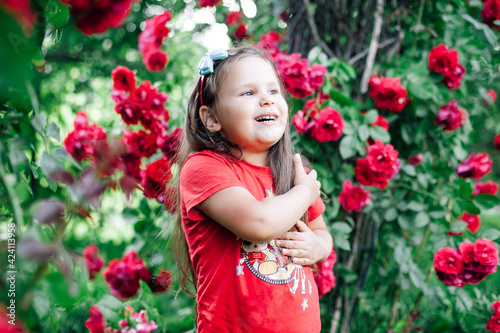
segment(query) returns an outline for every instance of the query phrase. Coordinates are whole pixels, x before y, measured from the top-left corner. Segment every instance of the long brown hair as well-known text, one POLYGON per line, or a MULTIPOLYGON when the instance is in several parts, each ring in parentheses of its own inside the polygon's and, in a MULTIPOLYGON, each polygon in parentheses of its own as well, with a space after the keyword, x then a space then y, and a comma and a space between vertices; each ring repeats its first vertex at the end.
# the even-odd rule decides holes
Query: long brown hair
MULTIPOLYGON (((184 134, 176 162, 181 166, 191 154, 199 151, 206 150, 222 153, 236 160, 240 160, 242 153, 241 148, 227 140, 219 132, 212 132, 207 129, 199 115, 199 110, 202 105, 200 101, 200 84, 202 84, 202 95, 203 105, 212 109, 215 117, 220 117, 218 109, 218 95, 219 89, 232 64, 243 58, 250 57, 258 57, 268 62, 275 71, 281 86, 281 93, 284 94, 283 81, 273 60, 265 51, 252 46, 243 46, 229 50, 229 56, 225 59, 214 62, 214 72, 206 75, 202 83, 201 77, 199 77, 190 96, 185 121, 184 134)), ((274 189, 276 195, 284 194, 292 188, 295 174, 292 160, 293 154, 293 147, 290 137, 289 121, 287 122, 286 128, 281 139, 269 149, 267 163, 270 168, 273 181, 274 189)), ((187 286, 188 281, 194 284, 196 289, 197 279, 194 273, 181 220, 180 209, 178 209, 178 216, 174 230, 174 257, 182 273, 181 288, 192 295, 187 286)), ((303 218, 307 224, 307 212, 303 218)), ((180 203, 180 193, 178 193, 178 203, 180 203)))

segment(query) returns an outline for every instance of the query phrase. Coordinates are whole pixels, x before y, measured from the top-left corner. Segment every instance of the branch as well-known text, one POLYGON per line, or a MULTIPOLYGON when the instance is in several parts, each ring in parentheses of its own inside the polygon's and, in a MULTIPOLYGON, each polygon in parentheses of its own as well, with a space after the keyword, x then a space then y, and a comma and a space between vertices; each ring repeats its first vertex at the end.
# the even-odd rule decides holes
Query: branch
MULTIPOLYGON (((349 64, 352 65, 364 57, 368 54, 368 49, 365 50, 359 53, 350 59, 348 61, 349 64)), ((399 40, 398 39, 397 37, 393 37, 391 38, 386 40, 378 44, 378 49, 381 49, 399 40)))
POLYGON ((331 58, 335 57, 334 53, 331 50, 326 44, 319 36, 317 27, 314 21, 314 18, 311 11, 310 6, 311 8, 310 1, 308 0, 303 0, 304 4, 306 8, 308 22, 315 41, 318 45, 320 45, 326 54, 331 58))
POLYGON ((371 74, 377 51, 378 47, 381 30, 382 22, 382 13, 385 0, 377 0, 377 6, 374 15, 374 28, 365 67, 364 72, 362 78, 360 89, 361 93, 366 93, 368 89, 368 81, 371 74))

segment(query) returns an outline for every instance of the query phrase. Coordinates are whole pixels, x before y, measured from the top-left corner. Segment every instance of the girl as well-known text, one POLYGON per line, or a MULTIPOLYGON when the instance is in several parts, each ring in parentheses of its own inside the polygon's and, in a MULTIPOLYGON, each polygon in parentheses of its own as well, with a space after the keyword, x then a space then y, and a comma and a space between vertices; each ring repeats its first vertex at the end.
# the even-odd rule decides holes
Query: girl
POLYGON ((197 332, 320 332, 319 298, 311 269, 307 266, 326 259, 334 244, 321 215, 325 207, 319 197, 320 185, 314 170, 306 174, 299 155, 293 156, 289 134, 288 107, 284 97, 284 90, 273 60, 254 47, 242 47, 229 51, 217 50, 203 57, 198 69, 201 75, 190 97, 185 125, 185 133, 178 162, 181 166, 179 183, 181 224, 178 228, 180 240, 187 246, 190 255, 179 259, 183 274, 183 288, 190 272, 197 291, 197 332), (309 219, 308 225, 300 220, 302 216, 309 219), (296 231, 288 231, 295 226, 296 231))

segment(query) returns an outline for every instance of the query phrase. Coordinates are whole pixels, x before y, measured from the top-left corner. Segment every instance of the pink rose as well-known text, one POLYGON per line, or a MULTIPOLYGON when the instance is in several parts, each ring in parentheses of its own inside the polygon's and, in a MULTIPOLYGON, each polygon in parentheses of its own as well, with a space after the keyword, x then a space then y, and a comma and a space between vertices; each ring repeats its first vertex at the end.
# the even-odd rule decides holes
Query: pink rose
POLYGON ((345 181, 342 186, 342 191, 338 197, 340 203, 345 211, 361 211, 365 206, 371 202, 371 198, 368 190, 364 192, 362 186, 353 186, 352 181, 345 181))
POLYGON ((316 140, 320 142, 336 141, 342 136, 343 132, 344 124, 344 120, 340 114, 335 110, 329 107, 326 107, 320 111, 314 127, 311 131, 311 136, 316 140))
POLYGON ((112 72, 113 89, 118 90, 123 90, 129 92, 134 91, 136 83, 135 74, 131 70, 124 66, 117 66, 112 72))
POLYGON ((105 263, 101 256, 99 254, 99 250, 96 245, 90 244, 84 249, 83 253, 83 257, 85 265, 86 266, 91 280, 95 278, 96 274, 101 270, 105 263))
POLYGON ((459 177, 464 178, 473 178, 477 180, 481 178, 490 172, 492 167, 492 161, 487 153, 471 153, 466 159, 459 163, 456 169, 456 173, 459 177))
POLYGON ((462 257, 459 252, 455 249, 448 247, 439 249, 434 256, 434 266, 436 270, 442 272, 446 274, 460 274, 463 269, 462 257))
POLYGON ((446 85, 446 87, 450 90, 457 89, 461 86, 461 82, 466 72, 466 68, 460 64, 458 64, 455 71, 452 75, 444 76, 441 82, 446 85))
POLYGON ((474 190, 471 196, 475 196, 481 194, 488 194, 497 195, 497 194, 499 190, 499 185, 491 180, 488 180, 488 181, 484 183, 480 182, 476 182, 474 190))
POLYGON ((499 256, 497 248, 494 242, 485 238, 481 238, 475 241, 474 248, 474 260, 483 265, 498 265, 499 256))
POLYGON ((448 104, 441 106, 435 120, 435 125, 443 125, 443 130, 448 131, 453 131, 459 128, 464 125, 468 117, 468 112, 458 106, 457 100, 451 100, 448 104))

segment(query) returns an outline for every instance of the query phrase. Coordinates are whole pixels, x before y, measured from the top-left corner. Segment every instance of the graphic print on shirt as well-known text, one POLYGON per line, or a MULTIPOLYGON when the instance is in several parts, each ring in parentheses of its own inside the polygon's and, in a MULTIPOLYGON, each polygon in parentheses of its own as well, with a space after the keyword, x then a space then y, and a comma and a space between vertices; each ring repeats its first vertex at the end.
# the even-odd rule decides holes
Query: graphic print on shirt
MULTIPOLYGON (((247 268, 256 276, 262 280, 272 284, 278 285, 291 283, 290 290, 293 294, 298 293, 305 295, 311 295, 312 291, 311 283, 307 278, 303 268, 301 265, 294 264, 290 257, 283 255, 280 248, 276 244, 275 240, 268 242, 255 243, 241 239, 241 255, 237 269, 237 275, 244 275, 244 269, 247 268)), ((275 194, 269 189, 265 189, 266 197, 271 197, 275 194)))

